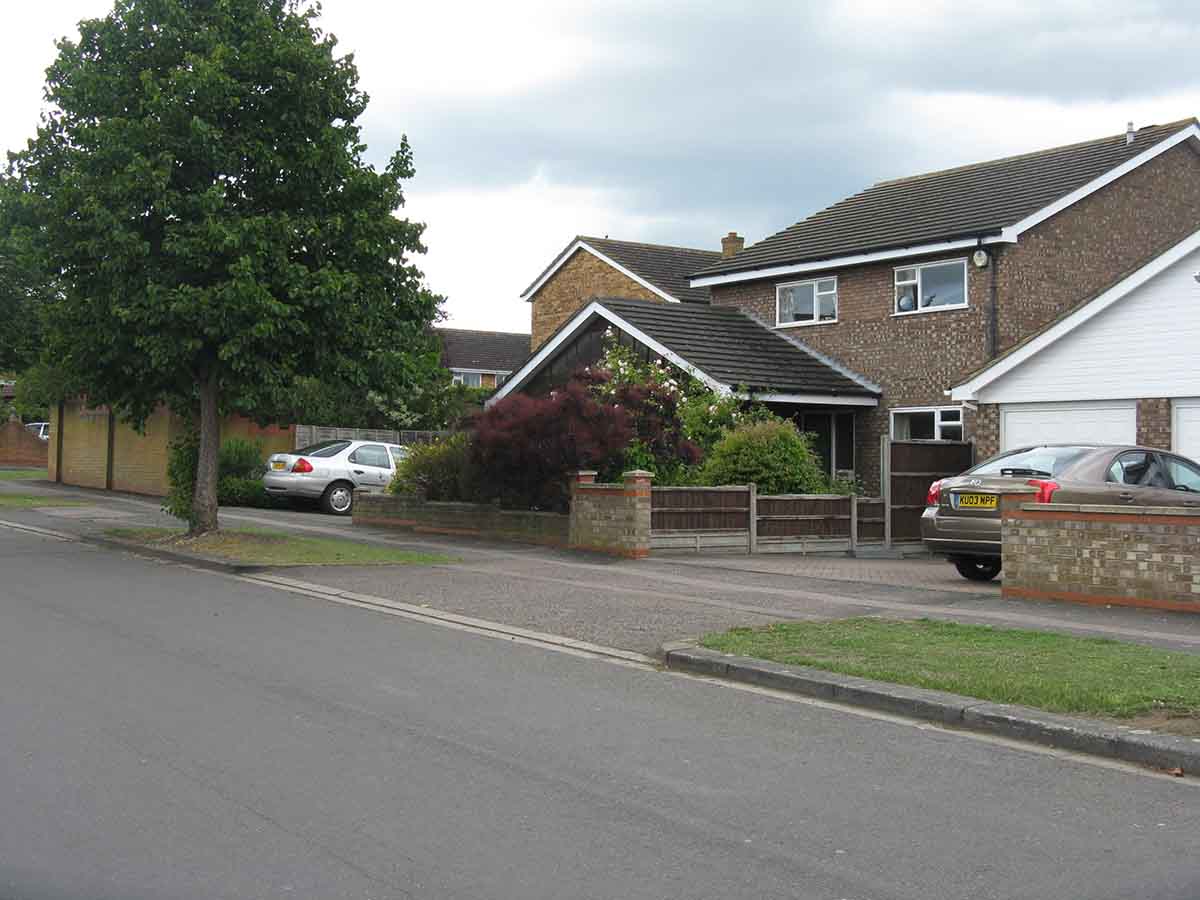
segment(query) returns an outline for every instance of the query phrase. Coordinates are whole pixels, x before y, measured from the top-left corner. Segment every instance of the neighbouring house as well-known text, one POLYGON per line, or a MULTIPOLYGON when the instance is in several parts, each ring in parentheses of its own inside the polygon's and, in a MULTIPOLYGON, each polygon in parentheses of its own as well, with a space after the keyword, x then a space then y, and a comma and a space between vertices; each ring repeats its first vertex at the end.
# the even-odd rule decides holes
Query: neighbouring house
POLYGON ((11 401, 15 396, 16 383, 12 381, 0 381, 0 401, 7 402, 11 401))
MULTIPOLYGON (((851 394, 822 392, 816 370, 774 368, 750 389, 817 434, 830 470, 852 469, 870 492, 880 488, 881 440, 975 441, 980 456, 1044 435, 1086 440, 1134 440, 1187 450, 1200 421, 1197 367, 1188 356, 1187 326, 1169 304, 1197 307, 1186 280, 1196 267, 1188 243, 1200 227, 1200 125, 1190 118, 1095 140, 876 184, 751 246, 717 259, 692 273, 690 287, 709 290, 709 310, 724 309, 752 322, 764 341, 729 348, 748 363, 782 341, 869 393, 848 404, 851 394), (1039 369, 1057 355, 1044 355, 1073 329, 1079 332, 1056 352, 1093 353, 1092 367, 1110 366, 1111 379, 1068 395, 1047 376, 1064 377, 1064 367, 1039 369), (1118 308, 1149 308, 1158 314, 1145 317, 1138 332, 1114 324, 1109 336, 1124 335, 1123 346, 1088 337, 1118 308), (1098 402, 1122 413, 1097 418, 1098 402), (1024 365, 1031 374, 1022 392, 1016 389, 1024 365), (1119 371, 1146 371, 1119 384, 1119 371), (1163 349, 1178 335, 1174 355, 1163 349)), ((621 326, 606 301, 569 317, 493 399, 518 389, 540 390, 598 356, 595 319, 606 318, 628 340, 693 372, 707 374, 696 342, 621 326)))
MULTIPOLYGON (((567 321, 596 297, 620 297, 666 303, 708 304, 710 297, 709 289, 690 284, 691 274, 719 260, 723 254, 713 251, 582 236, 576 236, 521 295, 531 304, 531 333, 529 350, 536 350, 567 321)), ((743 239, 732 233, 723 240, 723 252, 731 255, 743 246, 743 239)))
POLYGON ((500 385, 525 362, 529 355, 530 334, 440 328, 436 330, 442 344, 441 364, 451 372, 453 381, 472 387, 494 388, 500 385))
MULTIPOLYGON (((48 475, 51 480, 70 485, 160 496, 168 491, 167 466, 170 445, 184 433, 182 420, 163 407, 150 416, 140 433, 121 421, 105 406, 92 407, 82 400, 70 400, 51 410, 51 436, 49 446, 48 475)), ((221 422, 221 441, 235 437, 261 442, 265 454, 288 451, 294 448, 294 426, 259 426, 251 420, 231 415, 221 422)))

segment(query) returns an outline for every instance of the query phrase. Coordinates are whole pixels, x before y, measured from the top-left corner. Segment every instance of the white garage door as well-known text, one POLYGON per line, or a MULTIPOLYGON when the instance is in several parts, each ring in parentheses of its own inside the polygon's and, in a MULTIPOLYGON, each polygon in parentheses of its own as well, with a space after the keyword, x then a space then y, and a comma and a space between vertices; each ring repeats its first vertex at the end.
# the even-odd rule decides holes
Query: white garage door
POLYGON ((1125 401, 1025 404, 1003 404, 1000 409, 1002 450, 1040 443, 1094 442, 1099 443, 1136 443, 1136 402, 1125 401))
POLYGON ((1194 460, 1200 461, 1200 398, 1173 400, 1172 444, 1175 451, 1194 460))

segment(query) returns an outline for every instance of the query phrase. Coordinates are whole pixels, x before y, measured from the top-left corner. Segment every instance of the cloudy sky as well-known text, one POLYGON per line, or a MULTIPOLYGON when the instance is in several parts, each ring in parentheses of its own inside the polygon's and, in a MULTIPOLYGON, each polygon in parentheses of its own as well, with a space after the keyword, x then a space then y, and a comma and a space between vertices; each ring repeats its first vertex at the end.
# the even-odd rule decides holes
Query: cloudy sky
MULTIPOLYGON (((450 325, 528 332, 529 308, 518 295, 575 233, 718 249, 720 235, 736 229, 753 242, 874 181, 1121 132, 1129 119, 1141 126, 1200 114, 1200 3, 1111 0, 967 4, 934 0, 868 0, 844 3, 766 2, 607 2, 325 0, 323 23, 355 57, 372 102, 362 122, 372 161, 383 163, 406 133, 413 145, 418 173, 408 189, 408 216, 428 223, 424 269, 431 287, 446 296, 450 325)), ((41 83, 56 37, 73 33, 77 20, 107 13, 111 0, 44 0, 7 9, 0 45, 0 148, 17 149, 32 134, 41 105, 41 83)))

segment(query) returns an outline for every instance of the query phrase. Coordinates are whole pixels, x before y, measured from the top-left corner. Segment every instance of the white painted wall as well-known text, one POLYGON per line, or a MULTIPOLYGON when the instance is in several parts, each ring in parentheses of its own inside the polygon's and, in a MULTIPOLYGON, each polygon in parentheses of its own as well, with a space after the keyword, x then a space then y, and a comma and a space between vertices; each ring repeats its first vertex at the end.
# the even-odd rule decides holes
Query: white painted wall
POLYGON ((1175 400, 1172 405, 1172 450, 1194 460, 1200 460, 1200 397, 1175 400))
POLYGON ((1200 285, 1193 276, 1200 270, 1200 250, 1196 250, 1120 300, 980 391, 977 402, 998 403, 1200 396, 1200 285))

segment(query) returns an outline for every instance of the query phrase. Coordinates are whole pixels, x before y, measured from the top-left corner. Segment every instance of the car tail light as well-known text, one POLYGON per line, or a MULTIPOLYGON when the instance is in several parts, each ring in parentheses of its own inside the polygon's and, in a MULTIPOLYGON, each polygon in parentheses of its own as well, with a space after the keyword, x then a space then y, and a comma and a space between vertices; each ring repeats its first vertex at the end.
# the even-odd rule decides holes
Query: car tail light
POLYGON ((305 458, 300 458, 293 464, 291 471, 294 473, 309 473, 313 471, 312 465, 305 458))
POLYGON ((1061 486, 1056 482, 1051 480, 1030 479, 1025 484, 1037 488, 1038 492, 1035 498, 1035 502, 1040 503, 1051 503, 1053 495, 1061 486))
POLYGON ((928 490, 926 504, 927 507, 936 507, 940 505, 940 496, 943 480, 939 480, 932 483, 928 490))

